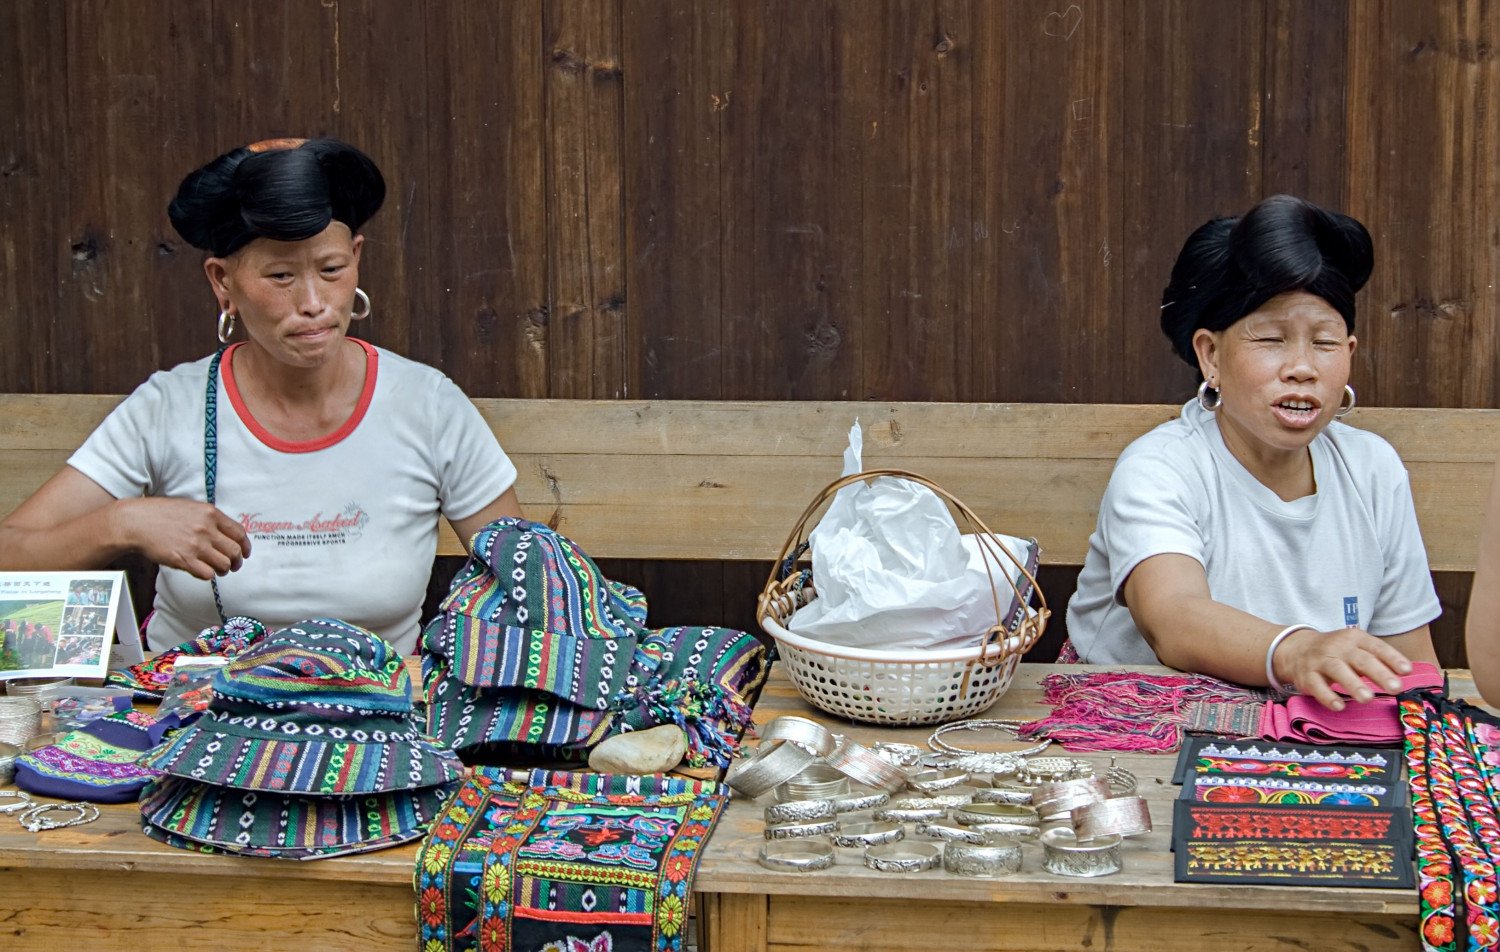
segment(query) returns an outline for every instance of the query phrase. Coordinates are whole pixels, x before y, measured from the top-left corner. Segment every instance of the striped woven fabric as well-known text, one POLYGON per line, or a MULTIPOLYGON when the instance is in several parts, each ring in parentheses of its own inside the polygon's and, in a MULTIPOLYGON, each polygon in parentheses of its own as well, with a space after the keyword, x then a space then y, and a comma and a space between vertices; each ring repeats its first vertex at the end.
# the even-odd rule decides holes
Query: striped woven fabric
POLYGON ((143 830, 154 838, 185 848, 206 847, 212 851, 288 859, 313 859, 369 851, 420 838, 456 787, 456 783, 416 790, 406 790, 352 797, 324 797, 268 794, 205 784, 170 777, 148 783, 142 798, 143 830))

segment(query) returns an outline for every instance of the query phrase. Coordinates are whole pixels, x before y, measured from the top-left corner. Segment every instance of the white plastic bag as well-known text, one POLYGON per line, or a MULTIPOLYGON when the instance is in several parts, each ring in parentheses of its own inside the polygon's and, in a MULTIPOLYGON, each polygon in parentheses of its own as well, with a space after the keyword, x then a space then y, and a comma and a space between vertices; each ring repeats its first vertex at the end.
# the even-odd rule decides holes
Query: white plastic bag
MULTIPOLYGON (((809 534, 816 598, 793 614, 786 625, 792 632, 827 643, 863 648, 954 648, 975 646, 996 621, 995 592, 999 591, 1000 611, 1009 611, 1014 596, 1007 579, 1021 575, 1011 560, 994 551, 987 571, 978 536, 962 536, 944 502, 932 490, 912 481, 891 477, 879 477, 841 488, 816 528, 809 534)), ((862 431, 856 419, 844 458, 844 476, 862 471, 862 431)), ((1027 562, 1029 542, 994 535, 1021 563, 1027 562)))

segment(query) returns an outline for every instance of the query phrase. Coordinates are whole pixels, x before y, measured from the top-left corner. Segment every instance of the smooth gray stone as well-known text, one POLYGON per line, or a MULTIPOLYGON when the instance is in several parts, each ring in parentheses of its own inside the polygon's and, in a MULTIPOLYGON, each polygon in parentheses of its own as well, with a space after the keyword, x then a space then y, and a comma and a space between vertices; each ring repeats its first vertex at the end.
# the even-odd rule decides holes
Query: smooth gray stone
POLYGON ((673 723, 639 731, 634 731, 607 738, 592 750, 587 762, 591 769, 603 773, 640 774, 663 773, 679 766, 687 751, 687 739, 685 733, 673 723))

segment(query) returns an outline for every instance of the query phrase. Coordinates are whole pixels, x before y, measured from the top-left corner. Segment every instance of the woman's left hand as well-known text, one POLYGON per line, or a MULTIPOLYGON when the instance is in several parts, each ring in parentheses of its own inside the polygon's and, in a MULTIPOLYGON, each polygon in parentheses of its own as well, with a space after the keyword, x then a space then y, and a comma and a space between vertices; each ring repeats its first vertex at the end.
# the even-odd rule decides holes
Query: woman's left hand
POLYGON ((1370 701, 1376 694, 1362 679, 1368 678, 1388 694, 1399 691, 1402 678, 1413 670, 1410 660, 1384 639, 1355 628, 1346 628, 1329 632, 1303 628, 1288 635, 1276 649, 1272 661, 1274 670, 1283 682, 1293 684, 1299 692, 1315 698, 1330 710, 1341 711, 1349 700, 1359 703, 1370 701), (1333 689, 1336 683, 1344 692, 1333 689))

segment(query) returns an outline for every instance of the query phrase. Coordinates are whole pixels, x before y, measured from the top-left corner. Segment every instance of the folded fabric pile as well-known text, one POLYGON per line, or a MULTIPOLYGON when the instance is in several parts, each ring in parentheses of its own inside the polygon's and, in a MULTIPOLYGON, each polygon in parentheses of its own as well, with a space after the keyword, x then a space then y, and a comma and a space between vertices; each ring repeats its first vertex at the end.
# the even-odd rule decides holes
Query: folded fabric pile
MULTIPOLYGON (((1399 716, 1397 695, 1406 692, 1429 690, 1441 691, 1444 685, 1443 672, 1435 666, 1424 662, 1413 662, 1411 672, 1400 679, 1400 687, 1393 695, 1366 677, 1361 680, 1375 695, 1370 701, 1358 703, 1350 701, 1340 711, 1333 711, 1311 696, 1295 695, 1282 700, 1273 699, 1264 706, 1259 726, 1259 734, 1263 739, 1313 743, 1397 744, 1403 740, 1403 731, 1399 716)), ((1334 685, 1335 690, 1347 696, 1347 691, 1342 685, 1334 685)))
POLYGON ((703 848, 729 796, 723 784, 662 777, 479 768, 457 791, 418 852, 415 878, 420 948, 427 952, 486 949, 667 952, 684 949, 693 875, 703 848))
POLYGON ((154 776, 153 772, 137 763, 140 756, 162 742, 168 733, 183 724, 175 714, 159 719, 141 711, 130 710, 109 715, 68 733, 58 743, 31 750, 16 759, 15 785, 24 791, 58 799, 99 803, 125 803, 137 800, 143 787, 154 776))
POLYGON ((146 787, 141 803, 144 831, 154 838, 186 849, 294 859, 314 859, 372 850, 421 837, 464 771, 459 758, 424 735, 412 711, 410 678, 398 651, 371 632, 339 621, 315 618, 260 637, 215 676, 213 700, 199 720, 144 756, 140 764, 166 774, 146 787))
POLYGON ((172 682, 174 667, 179 657, 200 657, 215 656, 233 658, 266 632, 265 626, 258 620, 243 616, 234 616, 226 619, 223 625, 206 628, 195 638, 160 653, 121 672, 110 672, 106 679, 107 686, 131 688, 137 701, 160 702, 172 682))
POLYGON ((423 671, 430 732, 471 760, 530 758, 576 760, 608 735, 675 722, 687 732, 689 764, 726 766, 749 717, 748 695, 763 682, 769 666, 765 647, 749 633, 712 627, 646 628, 645 599, 638 591, 611 583, 572 540, 539 523, 507 517, 475 534, 471 555, 423 637, 423 671))

